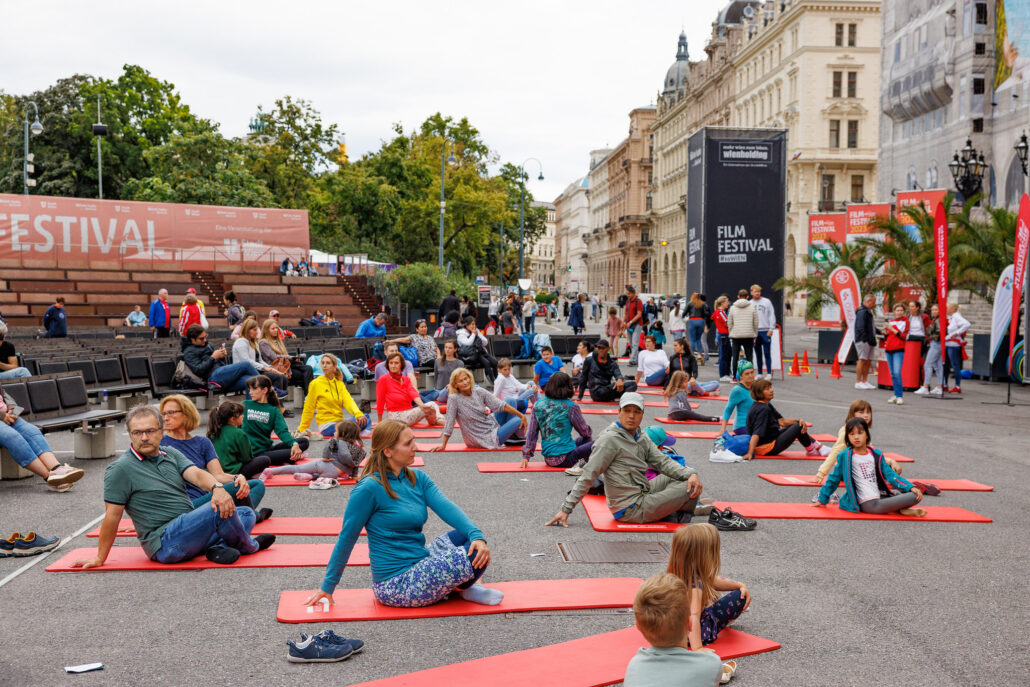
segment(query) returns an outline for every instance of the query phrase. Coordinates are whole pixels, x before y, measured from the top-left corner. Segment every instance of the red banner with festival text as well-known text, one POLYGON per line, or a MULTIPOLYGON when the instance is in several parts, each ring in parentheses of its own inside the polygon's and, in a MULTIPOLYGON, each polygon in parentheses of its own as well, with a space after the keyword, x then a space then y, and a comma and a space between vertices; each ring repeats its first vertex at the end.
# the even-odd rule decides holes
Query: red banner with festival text
POLYGON ((1015 348, 1018 331, 1019 314, 1027 264, 1028 250, 1030 246, 1030 197, 1025 192, 1021 198, 1017 218, 1015 242, 1013 282, 1012 295, 1012 310, 1010 323, 1009 372, 1012 372, 1013 349, 1015 348))
POLYGON ((841 266, 834 269, 830 275, 830 283, 840 308, 841 314, 847 328, 837 354, 839 362, 844 363, 854 340, 854 326, 857 308, 861 302, 861 291, 859 282, 856 274, 851 267, 841 266))
POLYGON ((882 231, 871 226, 872 219, 881 218, 889 218, 891 213, 890 203, 866 203, 864 204, 847 204, 847 235, 849 239, 853 237, 882 235, 882 231))
POLYGON ((914 219, 905 211, 909 208, 923 205, 927 213, 932 213, 934 208, 944 200, 946 193, 945 189, 929 189, 931 190, 907 191, 898 191, 896 195, 896 218, 904 225, 914 224, 914 219))
POLYGON ((945 351, 947 327, 947 314, 946 309, 948 290, 948 222, 947 213, 943 203, 937 203, 934 218, 934 232, 937 286, 937 300, 939 312, 941 351, 945 351))

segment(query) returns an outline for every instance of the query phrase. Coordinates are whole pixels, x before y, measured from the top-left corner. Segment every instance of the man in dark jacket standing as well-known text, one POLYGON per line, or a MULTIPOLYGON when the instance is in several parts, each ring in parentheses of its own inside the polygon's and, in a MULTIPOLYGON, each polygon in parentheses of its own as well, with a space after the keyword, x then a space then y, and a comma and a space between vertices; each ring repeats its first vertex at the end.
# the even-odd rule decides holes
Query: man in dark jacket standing
POLYGON ((609 356, 610 348, 607 340, 601 339, 596 343, 595 351, 586 358, 581 371, 578 397, 581 401, 585 392, 589 388, 592 400, 602 402, 612 401, 621 397, 623 393, 637 391, 637 386, 635 382, 625 380, 618 365, 617 361, 609 356))
POLYGON ((460 302, 456 294, 455 290, 451 289, 449 295, 445 296, 440 305, 438 317, 441 322, 449 312, 454 311, 459 312, 460 317, 460 302))
POLYGON ((856 311, 854 330, 854 337, 857 356, 855 389, 868 390, 878 388, 868 382, 868 377, 877 344, 873 310, 875 307, 876 299, 874 295, 868 294, 864 298, 862 304, 856 311))
POLYGON ((66 313, 64 308, 66 300, 62 297, 58 297, 53 305, 48 308, 43 317, 42 323, 47 332, 47 338, 63 338, 67 337, 67 326, 66 313))
POLYGON ((186 330, 186 337, 189 342, 183 350, 183 359, 187 367, 196 375, 208 383, 229 391, 245 391, 247 379, 260 374, 250 361, 242 361, 238 363, 227 364, 227 353, 224 344, 216 351, 207 342, 208 334, 200 324, 193 324, 186 330))

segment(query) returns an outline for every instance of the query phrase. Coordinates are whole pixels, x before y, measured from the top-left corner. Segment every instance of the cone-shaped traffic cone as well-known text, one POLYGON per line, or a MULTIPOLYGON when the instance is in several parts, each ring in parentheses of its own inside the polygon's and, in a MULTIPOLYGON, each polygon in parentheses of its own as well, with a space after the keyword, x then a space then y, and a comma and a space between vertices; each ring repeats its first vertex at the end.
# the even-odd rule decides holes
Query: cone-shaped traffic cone
POLYGON ((806 348, 803 352, 801 371, 806 374, 810 373, 811 371, 807 349, 806 348))
POLYGON ((792 360, 791 365, 790 371, 788 376, 796 377, 801 376, 799 361, 799 357, 797 353, 795 353, 792 360))
POLYGON ((830 377, 837 379, 842 378, 840 363, 838 357, 834 354, 833 358, 830 377))

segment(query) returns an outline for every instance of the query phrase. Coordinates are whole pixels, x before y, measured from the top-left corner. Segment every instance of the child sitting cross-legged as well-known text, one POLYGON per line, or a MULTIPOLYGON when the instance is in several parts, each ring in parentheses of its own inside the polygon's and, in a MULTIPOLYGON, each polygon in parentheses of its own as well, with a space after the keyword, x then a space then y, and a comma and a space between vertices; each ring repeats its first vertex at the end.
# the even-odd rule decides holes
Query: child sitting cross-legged
POLYGON ((316 480, 356 479, 360 466, 366 455, 360 435, 361 431, 356 422, 346 420, 336 423, 334 436, 324 447, 322 460, 314 460, 303 463, 269 468, 264 471, 263 477, 281 474, 293 474, 295 479, 302 481, 316 480))
POLYGON ((689 592, 683 581, 673 574, 661 573, 648 578, 637 591, 633 606, 637 628, 651 646, 639 649, 628 664, 623 683, 627 687, 669 687, 686 685, 713 686, 722 679, 723 668, 717 655, 710 649, 690 650, 688 636, 691 620, 689 612, 689 592))
POLYGON ((839 455, 836 465, 830 473, 820 491, 817 501, 812 506, 821 507, 826 505, 843 480, 844 492, 839 501, 839 508, 846 511, 879 514, 899 513, 903 515, 922 517, 926 515, 925 509, 913 507, 922 500, 922 491, 896 473, 886 461, 882 452, 869 446, 871 436, 867 421, 859 417, 854 417, 845 424, 845 438, 848 448, 839 455))

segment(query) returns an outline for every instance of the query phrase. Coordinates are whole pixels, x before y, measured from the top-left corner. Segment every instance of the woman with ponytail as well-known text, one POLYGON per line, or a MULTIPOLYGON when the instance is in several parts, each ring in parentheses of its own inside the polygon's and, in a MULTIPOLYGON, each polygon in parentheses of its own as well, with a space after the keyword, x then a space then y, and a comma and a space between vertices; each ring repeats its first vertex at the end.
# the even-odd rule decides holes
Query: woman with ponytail
POLYGON ((399 607, 423 607, 439 602, 453 593, 468 601, 494 606, 503 599, 502 593, 476 584, 490 562, 490 553, 482 533, 461 509, 448 499, 424 472, 410 469, 416 454, 414 434, 402 421, 384 420, 376 426, 372 434, 371 454, 347 503, 342 529, 328 565, 320 590, 305 601, 310 606, 325 600, 332 605, 334 591, 362 530, 366 529, 375 598, 384 605, 399 607), (427 545, 422 531, 428 517, 429 508, 454 529, 427 545))

